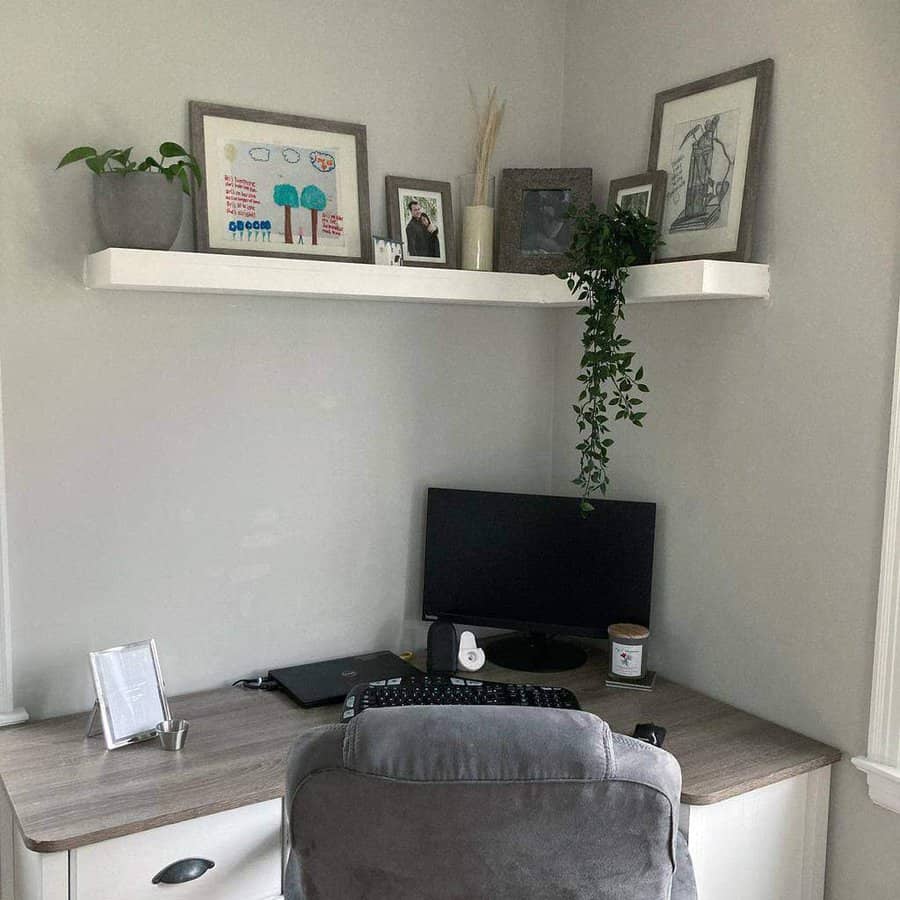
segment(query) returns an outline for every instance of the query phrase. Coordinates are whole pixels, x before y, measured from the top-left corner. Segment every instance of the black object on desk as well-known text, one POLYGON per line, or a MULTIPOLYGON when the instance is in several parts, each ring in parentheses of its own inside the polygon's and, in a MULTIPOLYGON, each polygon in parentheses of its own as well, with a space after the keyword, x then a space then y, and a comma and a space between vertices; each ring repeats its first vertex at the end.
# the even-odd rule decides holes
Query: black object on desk
POLYGON ((347 696, 340 720, 346 722, 367 709, 386 707, 437 705, 522 706, 578 710, 580 706, 574 692, 564 687, 495 682, 452 676, 420 674, 416 677, 390 678, 379 682, 356 685, 347 696))
POLYGON ((420 671, 391 652, 383 651, 356 656, 334 659, 303 665, 272 670, 269 674, 289 696, 302 706, 309 707, 341 702, 351 687, 362 682, 369 682, 404 676, 421 676, 420 671))
POLYGON ((566 671, 583 665, 587 657, 582 646, 557 639, 562 634, 606 639, 608 625, 622 622, 649 625, 656 507, 653 503, 598 499, 589 517, 580 515, 578 498, 434 488, 428 489, 423 584, 423 618, 457 624, 515 629, 522 634, 492 640, 483 646, 489 662, 517 671, 541 672, 566 671))
POLYGON ((667 733, 666 728, 650 723, 640 723, 635 726, 633 737, 658 747, 662 747, 667 733))
POLYGON ((431 674, 453 674, 459 667, 458 655, 459 649, 459 640, 456 629, 452 622, 439 620, 432 623, 429 629, 427 637, 427 671, 431 674))

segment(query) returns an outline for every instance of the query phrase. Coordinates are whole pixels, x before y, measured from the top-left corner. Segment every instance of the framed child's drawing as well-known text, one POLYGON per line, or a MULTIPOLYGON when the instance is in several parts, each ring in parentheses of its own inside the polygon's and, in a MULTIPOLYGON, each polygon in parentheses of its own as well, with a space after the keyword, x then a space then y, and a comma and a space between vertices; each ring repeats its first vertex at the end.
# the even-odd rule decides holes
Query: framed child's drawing
POLYGON ((194 101, 189 104, 192 148, 204 171, 203 185, 194 194, 195 241, 197 251, 371 263, 372 254, 365 126, 194 101))

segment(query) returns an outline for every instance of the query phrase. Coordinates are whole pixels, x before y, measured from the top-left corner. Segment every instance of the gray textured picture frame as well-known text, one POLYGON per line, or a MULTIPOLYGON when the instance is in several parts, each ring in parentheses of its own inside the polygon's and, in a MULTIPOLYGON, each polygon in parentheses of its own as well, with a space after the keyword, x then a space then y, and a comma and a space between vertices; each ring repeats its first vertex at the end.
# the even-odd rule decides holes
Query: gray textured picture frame
POLYGON ((443 221, 444 262, 415 260, 409 258, 404 250, 403 267, 447 268, 452 269, 457 268, 456 231, 454 221, 452 203, 452 188, 449 182, 402 176, 385 175, 385 191, 389 238, 403 244, 403 218, 397 195, 400 190, 415 193, 419 191, 437 193, 441 195, 441 209, 443 221))
POLYGON ((265 257, 371 263, 373 259, 367 156, 367 134, 365 125, 198 101, 189 101, 191 151, 198 161, 203 171, 203 183, 192 192, 195 246, 196 252, 234 254, 265 257), (359 224, 360 252, 358 256, 272 252, 245 249, 210 247, 209 235, 208 181, 206 169, 205 139, 203 121, 205 116, 349 135, 355 138, 357 186, 357 203, 359 224))
POLYGON ((649 169, 664 169, 660 159, 660 142, 664 108, 668 103, 755 77, 756 83, 745 172, 740 221, 735 249, 727 252, 700 253, 676 257, 666 257, 665 262, 704 258, 739 261, 749 261, 752 251, 752 231, 761 167, 761 158, 770 105, 774 67, 774 59, 769 58, 658 93, 655 98, 648 165, 649 169))
POLYGON ((498 271, 540 274, 554 274, 566 270, 565 252, 555 253, 527 254, 522 251, 522 232, 525 192, 530 191, 554 191, 567 190, 571 192, 570 206, 581 207, 590 202, 591 198, 593 173, 591 168, 531 169, 510 168, 502 170, 499 204, 498 271))

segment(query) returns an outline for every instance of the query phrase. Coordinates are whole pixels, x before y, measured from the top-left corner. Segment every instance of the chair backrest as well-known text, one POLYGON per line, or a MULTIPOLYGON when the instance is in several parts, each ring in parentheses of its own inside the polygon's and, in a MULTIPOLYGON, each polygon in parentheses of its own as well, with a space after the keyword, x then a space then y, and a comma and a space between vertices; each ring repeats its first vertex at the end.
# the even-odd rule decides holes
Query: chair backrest
POLYGON ((669 753, 611 731, 606 723, 590 713, 534 708, 457 706, 373 709, 360 714, 347 725, 323 726, 304 735, 293 749, 289 765, 287 796, 295 884, 286 887, 286 896, 310 900, 451 900, 455 898, 594 900, 626 898, 661 900, 694 894, 673 891, 681 768, 669 753))

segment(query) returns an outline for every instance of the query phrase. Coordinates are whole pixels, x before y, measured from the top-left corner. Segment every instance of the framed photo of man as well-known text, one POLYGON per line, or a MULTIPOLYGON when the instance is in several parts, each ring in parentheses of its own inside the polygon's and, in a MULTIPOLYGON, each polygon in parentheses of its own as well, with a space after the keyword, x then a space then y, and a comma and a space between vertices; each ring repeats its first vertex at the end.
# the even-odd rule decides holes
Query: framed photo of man
POLYGON ((389 233, 391 239, 403 243, 403 266, 456 268, 456 253, 452 209, 451 187, 449 183, 430 180, 388 175, 386 179, 386 191, 389 233))

